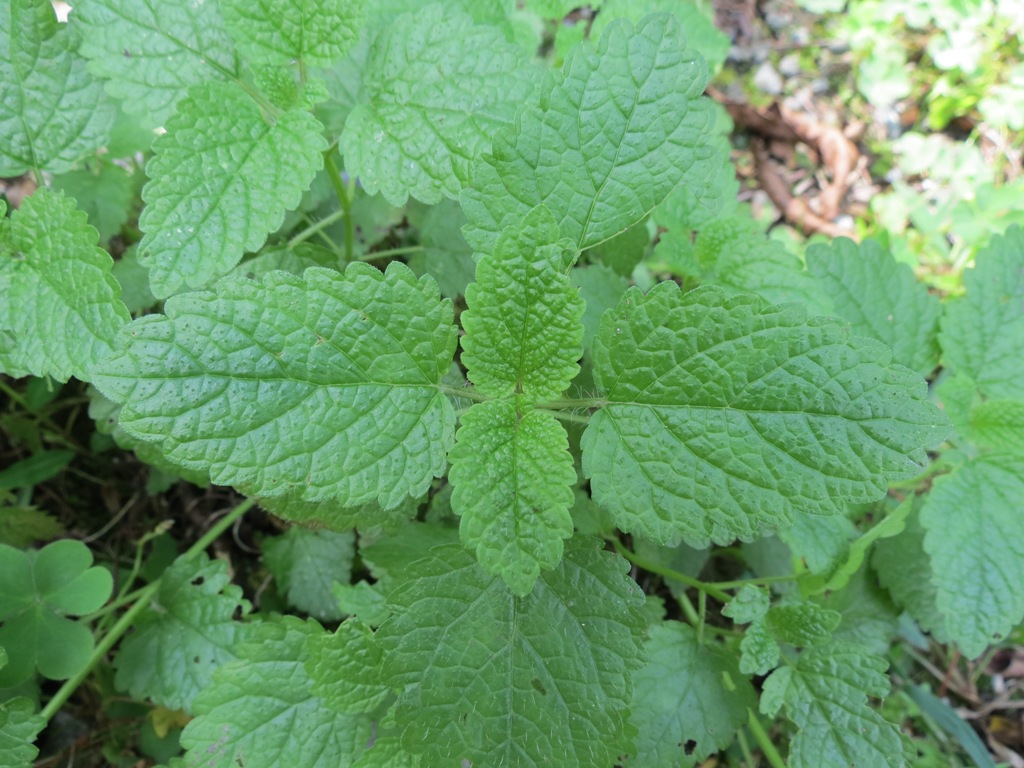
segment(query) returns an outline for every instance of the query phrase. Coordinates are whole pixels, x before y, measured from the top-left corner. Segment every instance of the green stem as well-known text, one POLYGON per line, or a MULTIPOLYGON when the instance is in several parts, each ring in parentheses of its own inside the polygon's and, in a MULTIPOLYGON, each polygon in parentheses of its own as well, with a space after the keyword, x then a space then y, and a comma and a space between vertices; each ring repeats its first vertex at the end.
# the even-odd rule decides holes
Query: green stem
POLYGON ((748 725, 749 729, 754 736, 765 758, 772 768, 786 768, 786 763, 766 732, 752 709, 748 709, 749 717, 748 725))
POLYGON ((713 584, 716 588, 729 590, 741 588, 748 585, 754 585, 754 586, 778 583, 797 581, 800 577, 795 574, 781 576, 772 576, 720 582, 714 582, 713 584))
POLYGON ((332 147, 323 153, 325 167, 330 181, 341 206, 345 222, 345 254, 346 262, 351 262, 353 258, 354 242, 354 226, 352 221, 351 210, 352 200, 343 180, 334 157, 336 147, 332 147))
POLYGON ((339 209, 301 231, 287 242, 287 247, 291 249, 323 230, 345 216, 345 211, 339 209))
POLYGON ((493 398, 480 392, 474 388, 469 386, 463 387, 454 387, 443 385, 439 385, 439 389, 445 394, 454 397, 463 398, 477 402, 484 402, 493 398))
MULTIPOLYGON (((162 576, 138 591, 136 601, 120 618, 96 646, 86 665, 74 676, 65 682, 40 713, 46 722, 50 721, 91 672, 128 630, 142 610, 147 606, 160 587, 162 580, 162 576)), ((253 497, 245 500, 216 523, 179 558, 183 560, 189 560, 201 553, 228 529, 257 502, 253 497)))
POLYGON ((590 424, 590 415, 585 415, 568 413, 563 411, 546 409, 547 408, 539 408, 536 410, 542 410, 551 414, 556 418, 562 421, 584 425, 590 424))
POLYGON ((411 254, 417 253, 425 251, 425 247, 421 245, 413 245, 383 250, 370 252, 363 255, 362 260, 368 261, 395 256, 411 254))
POLYGON ((538 404, 538 407, 549 410, 563 410, 584 409, 599 408, 608 404, 607 398, 562 398, 538 404))
POLYGON ((731 597, 716 585, 707 583, 649 560, 631 551, 616 539, 612 539, 613 545, 620 554, 632 563, 645 570, 682 583, 707 594, 723 603, 731 601, 731 597))

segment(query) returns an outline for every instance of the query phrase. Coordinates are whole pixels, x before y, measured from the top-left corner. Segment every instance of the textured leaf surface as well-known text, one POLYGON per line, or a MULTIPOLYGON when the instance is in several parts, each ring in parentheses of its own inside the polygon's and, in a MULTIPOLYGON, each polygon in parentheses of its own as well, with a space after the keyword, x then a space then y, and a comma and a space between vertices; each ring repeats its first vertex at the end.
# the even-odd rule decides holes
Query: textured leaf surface
POLYGON ((972 378, 983 395, 990 398, 1024 398, 1024 261, 1024 228, 1012 227, 1004 235, 995 237, 977 256, 975 268, 965 272, 963 278, 966 296, 949 304, 941 324, 940 342, 944 361, 955 373, 972 378))
POLYGON ((377 499, 387 509, 398 505, 406 495, 419 496, 445 468, 445 456, 454 439, 454 410, 436 386, 450 365, 456 340, 450 304, 439 300, 435 283, 417 279, 397 261, 384 274, 367 264, 351 264, 344 274, 311 267, 301 278, 274 271, 261 284, 226 277, 216 291, 178 296, 165 303, 166 316, 150 315, 128 326, 123 351, 108 361, 94 382, 108 397, 126 404, 120 415, 120 426, 137 437, 160 443, 167 457, 183 466, 208 468, 213 482, 246 486, 254 495, 277 496, 292 492, 309 501, 336 497, 346 507, 377 499))
POLYGON ((262 547, 266 564, 273 575, 279 589, 290 605, 322 621, 337 621, 342 617, 332 591, 334 582, 348 583, 351 577, 352 560, 354 555, 354 534, 292 527, 282 535, 264 540, 262 547))
POLYGON ((472 257, 472 250, 462 235, 461 228, 465 223, 465 217, 457 203, 451 200, 445 200, 431 208, 424 217, 420 230, 421 243, 424 248, 423 252, 409 257, 409 266, 419 273, 428 272, 437 281, 442 296, 453 298, 464 294, 467 285, 474 280, 476 264, 472 257))
POLYGON ((1024 616, 1024 592, 1018 587, 1024 579, 1024 518, 1020 511, 1020 501, 1024 496, 1024 456, 1010 453, 983 456, 936 480, 921 512, 921 522, 926 531, 924 546, 931 558, 932 581, 937 591, 937 608, 946 618, 946 631, 970 659, 980 656, 989 645, 1005 636, 1024 616))
POLYGON ((0 704, 0 764, 12 768, 29 768, 37 756, 39 751, 34 745, 35 739, 46 725, 46 721, 41 715, 35 714, 35 709, 31 700, 27 698, 18 698, 0 704))
POLYGON ((595 264, 586 267, 574 268, 570 273, 570 279, 577 288, 585 304, 585 310, 581 320, 584 327, 583 345, 585 352, 589 353, 600 326, 600 321, 604 312, 617 306, 628 285, 627 280, 616 273, 608 267, 601 264, 595 264))
POLYGON ((449 479, 454 488, 451 506, 462 518, 460 530, 463 543, 475 552, 484 570, 502 577, 513 592, 521 596, 530 592, 541 571, 555 567, 562 555, 562 541, 572 536, 573 526, 569 511, 573 503, 572 487, 577 478, 565 431, 552 414, 533 410, 521 413, 512 401, 493 401, 475 405, 463 415, 456 445, 450 455, 451 467, 449 479))
POLYGON ((502 32, 492 27, 476 26, 468 15, 435 3, 395 19, 378 35, 365 70, 366 103, 356 107, 347 119, 341 141, 348 169, 372 195, 379 190, 393 205, 403 205, 409 195, 430 204, 458 196, 468 178, 470 164, 490 148, 494 131, 511 124, 518 108, 531 97, 538 77, 522 49, 506 40, 502 32))
POLYGON ((350 714, 372 713, 391 695, 391 689, 380 681, 381 649, 374 641, 374 634, 363 621, 350 619, 339 626, 335 633, 312 636, 307 645, 308 654, 305 668, 312 681, 311 692, 322 699, 327 706, 340 712, 350 714))
POLYGON ((371 735, 369 720, 362 717, 345 715, 327 707, 325 703, 311 692, 312 681, 305 670, 308 640, 324 632, 313 622, 304 623, 293 617, 285 617, 281 620, 260 624, 252 640, 238 647, 238 660, 221 667, 215 674, 213 684, 201 693, 194 704, 197 715, 188 725, 182 735, 182 743, 188 750, 187 759, 208 768, 234 768, 240 764, 250 768, 278 768, 284 764, 308 768, 344 768, 351 765, 365 747, 371 735))
POLYGON ((884 697, 889 689, 885 659, 868 655, 858 647, 839 644, 824 646, 803 652, 795 666, 779 669, 764 682, 760 711, 773 716, 782 706, 799 731, 791 743, 788 765, 792 768, 820 768, 824 766, 865 766, 899 768, 905 767, 902 738, 896 726, 885 719, 868 705, 867 696, 884 697))
POLYGON ((140 245, 140 262, 150 269, 153 293, 162 299, 184 288, 198 288, 235 267, 245 252, 260 249, 268 233, 280 227, 286 210, 296 206, 322 164, 322 151, 327 148, 318 122, 308 112, 297 110, 286 111, 269 124, 255 101, 235 84, 215 82, 193 88, 167 125, 167 133, 155 142, 155 156, 146 166, 151 180, 142 191, 146 205, 139 222, 145 235, 140 245))
POLYGON ((816 245, 809 248, 806 256, 808 272, 814 277, 822 294, 832 301, 829 311, 850 322, 854 332, 883 342, 892 349, 894 360, 924 375, 931 374, 938 362, 937 331, 942 308, 937 297, 929 293, 925 285, 917 281, 909 266, 898 263, 872 239, 858 245, 847 238, 837 238, 828 246, 816 245))
POLYGON ((552 211, 563 232, 581 250, 603 242, 644 218, 677 185, 708 162, 721 163, 705 145, 705 136, 715 118, 709 102, 698 99, 706 84, 706 65, 694 51, 685 48, 684 34, 676 18, 669 16, 652 16, 642 20, 635 30, 624 20, 608 27, 596 50, 588 45, 575 49, 560 73, 550 77, 542 88, 539 107, 522 110, 513 129, 495 136, 492 152, 473 166, 471 186, 460 197, 470 223, 464 233, 477 252, 490 253, 504 227, 521 221, 534 206, 544 203, 552 211))
POLYGON ((884 494, 890 481, 916 475, 926 460, 925 451, 946 436, 945 417, 925 400, 926 385, 909 370, 890 364, 888 350, 873 341, 851 336, 847 327, 827 318, 807 317, 798 305, 767 305, 756 297, 704 286, 683 296, 675 283, 661 283, 645 297, 635 288, 627 292, 616 310, 606 315, 594 349, 595 379, 609 404, 594 415, 582 439, 583 467, 596 501, 611 512, 618 526, 661 542, 683 539, 695 546, 754 538, 761 530, 789 525, 795 509, 814 514, 838 514, 850 502, 871 502, 884 494))
POLYGON ((150 604, 134 622, 134 630, 124 641, 114 663, 118 688, 129 692, 133 698, 140 700, 150 699, 167 709, 191 711, 194 698, 211 683, 214 670, 235 658, 234 647, 251 630, 251 626, 234 620, 235 612, 248 613, 250 608, 239 587, 232 585, 227 563, 220 560, 209 560, 203 554, 199 560, 178 559, 163 573, 159 590, 150 604))
POLYGON ((396 718, 404 730, 403 745, 430 765, 457 764, 460 759, 476 765, 533 766, 548 764, 571 768, 610 765, 624 749, 624 720, 631 693, 628 673, 637 666, 644 621, 637 609, 644 603, 637 586, 625 576, 625 562, 598 550, 594 541, 570 544, 558 568, 543 574, 528 597, 514 597, 499 579, 487 575, 462 547, 445 547, 417 565, 415 577, 391 592, 390 601, 397 615, 380 627, 377 636, 385 652, 384 679, 401 689, 396 718))
POLYGON ((286 65, 298 59, 312 65, 327 65, 347 52, 356 42, 362 20, 364 0, 222 0, 221 5, 225 23, 240 53, 255 65, 286 65))
POLYGON ((871 563, 879 581, 899 607, 907 611, 924 630, 934 635, 939 642, 949 642, 944 619, 937 609, 937 590, 930 577, 924 578, 921 574, 931 574, 931 561, 924 548, 925 531, 920 524, 919 516, 915 514, 908 519, 904 531, 892 538, 879 541, 874 545, 871 563))
POLYGON ((1015 400, 999 399, 979 403, 971 409, 969 417, 969 437, 975 444, 996 451, 1008 451, 1024 455, 1024 399, 1015 400))
POLYGON ((658 12, 673 13, 685 31, 687 44, 698 51, 706 59, 712 74, 721 68, 729 51, 730 42, 727 36, 716 28, 711 19, 695 0, 604 0, 589 32, 591 38, 596 39, 613 20, 623 17, 637 24, 645 15, 658 12))
POLYGON ((803 270, 799 259, 788 251, 782 243, 768 239, 760 224, 745 214, 715 218, 702 226, 695 242, 691 245, 691 233, 685 229, 672 230, 660 239, 655 256, 665 260, 674 271, 732 290, 755 293, 771 303, 802 302, 814 311, 830 308, 827 303, 823 305, 812 282, 803 270))
POLYGON ((64 381, 70 376, 88 380, 94 362, 109 353, 119 330, 131 319, 120 298, 120 288, 111 275, 112 259, 97 246, 97 232, 87 224, 85 214, 76 210, 74 200, 42 190, 27 198, 10 219, 0 220, 0 332, 8 332, 14 341, 9 351, 0 346, 0 368, 12 376, 49 375, 64 381))
POLYGON ((748 721, 748 709, 756 706, 757 698, 752 686, 740 673, 733 654, 721 650, 712 643, 700 644, 693 628, 676 622, 668 622, 652 628, 646 644, 646 662, 633 676, 634 691, 630 718, 637 728, 636 747, 626 765, 647 768, 673 768, 694 763, 730 745, 738 728, 748 721))
POLYGON ((104 92, 102 84, 88 73, 85 61, 74 52, 71 33, 57 22, 52 5, 44 0, 8 0, 0 10, 0 80, 3 84, 3 97, 0 101, 0 177, 15 177, 31 169, 59 172, 70 169, 75 162, 104 145, 114 120, 115 108, 104 92))
POLYGON ((104 162, 96 169, 80 169, 52 178, 51 188, 75 199, 80 209, 86 212, 89 222, 99 233, 101 242, 106 243, 114 235, 118 233, 129 217, 136 192, 133 177, 122 167, 112 162, 104 162))
POLYGON ((559 242, 557 225, 546 208, 540 207, 530 213, 520 227, 509 229, 500 237, 493 255, 481 259, 477 267, 477 282, 466 288, 467 310, 460 315, 464 329, 462 361, 468 370, 468 377, 482 392, 495 396, 519 394, 538 400, 559 397, 579 370, 577 362, 582 353, 584 303, 566 274, 574 255, 567 240, 559 242))
POLYGON ((219 3, 187 0, 80 0, 74 4, 71 23, 81 28, 80 53, 90 59, 90 71, 109 81, 106 88, 110 93, 123 101, 127 110, 144 115, 152 125, 162 125, 191 85, 214 79, 229 77, 235 72, 235 56, 232 42, 224 26, 219 3))

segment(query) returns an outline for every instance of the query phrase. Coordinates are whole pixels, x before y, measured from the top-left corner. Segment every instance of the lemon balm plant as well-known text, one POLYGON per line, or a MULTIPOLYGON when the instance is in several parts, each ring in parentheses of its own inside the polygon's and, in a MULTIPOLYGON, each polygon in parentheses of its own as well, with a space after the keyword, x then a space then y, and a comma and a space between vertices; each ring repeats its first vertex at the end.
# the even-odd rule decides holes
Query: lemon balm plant
POLYGON ((1013 231, 980 256, 965 297, 945 308, 877 246, 840 241, 795 260, 764 237, 739 206, 714 107, 702 95, 718 35, 687 3, 650 2, 654 15, 607 0, 596 39, 579 43, 556 68, 536 58, 538 27, 570 10, 555 3, 454 2, 80 0, 65 27, 43 0, 9 0, 0 18, 4 137, 0 173, 36 172, 41 188, 0 223, 0 365, 7 374, 89 381, 98 425, 161 468, 237 489, 250 498, 150 584, 38 714, 26 698, 0 705, 0 754, 22 764, 33 757, 32 739, 109 652, 119 689, 190 716, 176 766, 535 766, 692 765, 749 734, 772 764, 907 765, 911 744, 869 701, 887 693, 885 650, 897 627, 893 599, 928 630, 977 656, 1024 615, 1016 590, 994 591, 991 604, 969 604, 979 585, 1021 571, 1012 501, 1023 460, 1011 417, 1020 410, 1021 232, 1013 231), (201 554, 210 539, 256 502, 297 526, 265 549, 266 562, 299 615, 255 614, 223 564, 201 554), (104 212, 84 174, 132 185, 145 159, 139 246, 115 265, 86 218, 104 212), (733 579, 702 582, 689 566, 709 552, 741 557, 733 579), (931 401, 926 379, 942 361, 949 417, 931 401), (923 504, 930 450, 954 448, 923 504), (635 568, 664 577, 669 591, 644 599, 635 568), (1006 550, 1000 563, 962 545, 965 534, 1006 550), (132 164, 111 164, 101 147, 134 146, 132 164), (373 582, 351 580, 356 552, 373 582), (964 529, 963 507, 981 510, 964 529))

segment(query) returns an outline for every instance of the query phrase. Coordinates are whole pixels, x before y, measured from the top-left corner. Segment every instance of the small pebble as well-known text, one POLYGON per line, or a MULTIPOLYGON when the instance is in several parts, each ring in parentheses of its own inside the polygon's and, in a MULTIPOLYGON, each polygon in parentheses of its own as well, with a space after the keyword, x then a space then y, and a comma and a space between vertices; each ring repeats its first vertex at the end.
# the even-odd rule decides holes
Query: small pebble
POLYGON ((779 71, 782 76, 788 78, 792 78, 798 76, 801 72, 801 67, 800 58, 796 53, 791 53, 782 58, 779 64, 779 71))
POLYGON ((782 93, 784 83, 781 76, 769 62, 764 62, 758 69, 755 74, 753 80, 755 86, 764 93, 771 95, 778 95, 782 93))

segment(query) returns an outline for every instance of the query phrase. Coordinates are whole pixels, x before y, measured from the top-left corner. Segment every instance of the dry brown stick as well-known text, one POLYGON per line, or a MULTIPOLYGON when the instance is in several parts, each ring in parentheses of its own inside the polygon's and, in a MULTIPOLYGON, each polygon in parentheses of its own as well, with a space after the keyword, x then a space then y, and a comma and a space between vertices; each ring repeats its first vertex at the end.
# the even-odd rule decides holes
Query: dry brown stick
POLYGON ((773 166, 763 139, 756 138, 750 143, 756 163, 757 173, 761 186, 775 205, 780 210, 787 221, 796 226, 806 234, 822 233, 834 238, 842 236, 855 238, 854 233, 823 218, 810 209, 803 200, 792 196, 786 183, 773 166))

